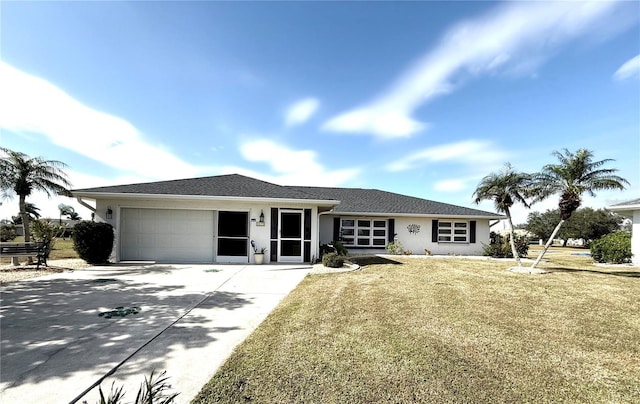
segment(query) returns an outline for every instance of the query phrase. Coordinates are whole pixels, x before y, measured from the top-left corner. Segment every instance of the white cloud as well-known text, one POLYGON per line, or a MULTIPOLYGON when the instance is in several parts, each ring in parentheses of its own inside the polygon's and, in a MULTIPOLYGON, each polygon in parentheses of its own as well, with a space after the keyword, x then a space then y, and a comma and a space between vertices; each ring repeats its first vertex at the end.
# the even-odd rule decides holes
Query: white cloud
POLYGON ((320 104, 318 100, 314 98, 306 98, 296 102, 287 109, 285 118, 285 122, 287 127, 298 125, 304 123, 309 120, 319 107, 320 104))
POLYGON ((256 172, 237 167, 225 167, 222 172, 229 173, 238 173, 271 182, 283 185, 334 186, 343 184, 359 174, 359 169, 328 170, 318 162, 316 153, 311 150, 294 150, 266 139, 246 142, 240 146, 240 152, 247 161, 266 163, 275 174, 266 174, 262 172, 256 172))
POLYGON ((469 179, 461 178, 456 179, 450 179, 438 181, 434 184, 434 189, 438 191, 449 192, 456 192, 461 191, 466 189, 468 185, 469 179))
POLYGON ((151 179, 166 179, 193 176, 202 170, 183 161, 161 146, 147 143, 140 132, 130 123, 118 117, 92 109, 78 101, 59 88, 44 80, 27 74, 0 61, 0 112, 0 127, 18 133, 23 132, 36 133, 45 136, 54 143, 112 167, 151 179))
POLYGON ((613 77, 616 80, 624 80, 635 77, 640 77, 640 54, 625 62, 614 74, 613 77))
POLYGON ((613 18, 619 2, 594 1, 590 2, 511 2, 494 9, 490 14, 459 24, 449 31, 435 48, 407 70, 380 96, 364 105, 338 115, 325 122, 322 128, 326 131, 368 134, 383 138, 408 137, 424 129, 426 124, 411 117, 415 110, 435 96, 451 92, 458 83, 461 74, 476 76, 497 71, 501 69, 520 74, 530 72, 543 62, 551 50, 579 35, 597 33, 603 36, 612 34, 611 25, 623 26, 613 18))
POLYGON ((387 165, 386 170, 393 172, 404 171, 412 169, 427 163, 449 161, 476 166, 480 164, 485 165, 491 165, 502 161, 506 158, 507 154, 492 143, 493 142, 485 141, 469 140, 426 148, 415 152, 387 165))

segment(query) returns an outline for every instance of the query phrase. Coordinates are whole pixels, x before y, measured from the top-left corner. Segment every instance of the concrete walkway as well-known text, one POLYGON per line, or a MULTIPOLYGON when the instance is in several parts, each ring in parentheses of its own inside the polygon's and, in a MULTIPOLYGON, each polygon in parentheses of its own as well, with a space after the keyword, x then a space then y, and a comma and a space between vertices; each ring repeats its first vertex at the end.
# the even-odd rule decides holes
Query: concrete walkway
POLYGON ((211 377, 239 343, 243 341, 305 276, 312 268, 304 265, 256 265, 168 265, 108 266, 57 274, 10 284, 2 288, 2 305, 0 311, 0 403, 58 403, 87 401, 92 404, 98 401, 97 382, 107 394, 114 380, 116 386, 124 385, 125 401, 133 401, 141 382, 154 368, 158 373, 166 369, 173 390, 180 393, 176 402, 188 403, 211 377), (117 307, 140 308, 140 313, 108 318, 99 315, 117 307))

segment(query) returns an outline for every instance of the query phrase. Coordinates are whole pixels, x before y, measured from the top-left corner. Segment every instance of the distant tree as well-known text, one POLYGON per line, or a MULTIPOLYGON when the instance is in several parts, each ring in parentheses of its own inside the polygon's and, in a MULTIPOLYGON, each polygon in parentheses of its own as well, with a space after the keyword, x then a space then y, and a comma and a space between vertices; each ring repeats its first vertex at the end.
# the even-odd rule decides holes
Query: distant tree
POLYGON ((541 239, 547 240, 552 234, 559 220, 559 212, 556 208, 555 210, 548 210, 545 212, 537 212, 537 211, 529 213, 525 229, 529 232, 534 234, 541 239))
POLYGON ((577 209, 574 213, 565 223, 561 231, 565 240, 570 238, 577 239, 583 239, 587 241, 592 241, 619 230, 624 222, 624 217, 604 209, 595 210, 588 207, 577 209))
POLYGON ((547 251, 553 240, 563 224, 581 205, 581 197, 584 192, 595 197, 595 191, 616 189, 623 190, 629 184, 627 180, 614 174, 619 170, 601 167, 614 160, 608 159, 593 162, 593 153, 585 149, 579 149, 575 154, 565 149, 561 152, 554 150, 553 154, 558 160, 559 164, 549 164, 543 167, 542 172, 533 175, 536 200, 541 200, 556 194, 560 194, 559 204, 560 220, 538 257, 532 265, 531 269, 535 268, 547 251))
POLYGON ((72 206, 64 204, 63 205, 62 203, 58 205, 59 213, 59 225, 62 225, 62 217, 65 216, 69 215, 71 212, 75 212, 74 208, 72 206))
MULTIPOLYGON (((619 230, 624 221, 624 218, 605 209, 601 209, 595 210, 588 207, 577 209, 565 222, 563 226, 554 237, 565 240, 565 245, 568 238, 577 239, 582 239, 589 241, 597 239, 605 235, 619 230)), ((543 213, 537 212, 533 212, 528 215, 526 230, 534 234, 542 239, 548 239, 553 233, 557 224, 560 219, 560 212, 557 208, 543 213)))
POLYGON ((64 171, 66 165, 60 161, 43 159, 39 157, 30 157, 23 153, 0 147, 0 173, 0 187, 3 197, 13 191, 19 198, 19 209, 24 228, 25 241, 30 242, 29 221, 26 198, 31 195, 33 191, 40 191, 46 193, 49 197, 51 194, 68 195, 70 184, 64 171))
MULTIPOLYGON (((42 216, 41 215, 39 211, 40 210, 36 205, 32 203, 26 202, 25 204, 25 208, 26 212, 29 217, 30 221, 38 219, 42 216)), ((19 211, 16 216, 12 216, 12 220, 14 224, 19 225, 23 223, 22 217, 19 211)))
POLYGON ((525 207, 529 207, 526 198, 526 194, 530 181, 530 175, 515 171, 510 163, 506 163, 501 171, 497 173, 493 172, 483 178, 477 187, 473 195, 474 201, 476 204, 483 200, 492 200, 497 211, 506 214, 510 233, 509 241, 511 246, 513 256, 520 267, 521 265, 520 255, 518 252, 515 243, 515 237, 513 224, 510 209, 517 202, 522 203, 525 207))

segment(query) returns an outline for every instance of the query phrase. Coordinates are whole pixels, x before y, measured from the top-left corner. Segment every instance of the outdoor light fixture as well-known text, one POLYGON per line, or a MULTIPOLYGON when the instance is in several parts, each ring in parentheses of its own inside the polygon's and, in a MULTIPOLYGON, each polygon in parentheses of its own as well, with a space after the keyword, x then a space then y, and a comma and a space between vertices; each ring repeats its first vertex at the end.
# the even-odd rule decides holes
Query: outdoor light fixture
POLYGON ((106 218, 108 219, 112 219, 113 213, 113 212, 110 206, 108 206, 106 212, 106 218))
POLYGON ((265 222, 264 221, 265 217, 263 211, 262 209, 260 214, 258 222, 255 224, 259 226, 264 226, 265 222))

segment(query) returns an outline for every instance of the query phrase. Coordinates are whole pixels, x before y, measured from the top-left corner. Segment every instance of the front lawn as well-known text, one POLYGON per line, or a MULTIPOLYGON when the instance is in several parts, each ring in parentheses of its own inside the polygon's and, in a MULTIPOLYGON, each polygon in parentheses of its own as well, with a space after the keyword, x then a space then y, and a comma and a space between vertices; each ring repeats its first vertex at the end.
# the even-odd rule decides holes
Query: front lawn
POLYGON ((593 266, 589 257, 570 255, 567 249, 555 249, 542 267, 551 273, 544 275, 522 275, 503 270, 512 263, 461 259, 397 257, 400 264, 369 265, 357 272, 308 276, 237 350, 204 388, 194 402, 323 403, 408 402, 640 402, 640 269, 593 266))

